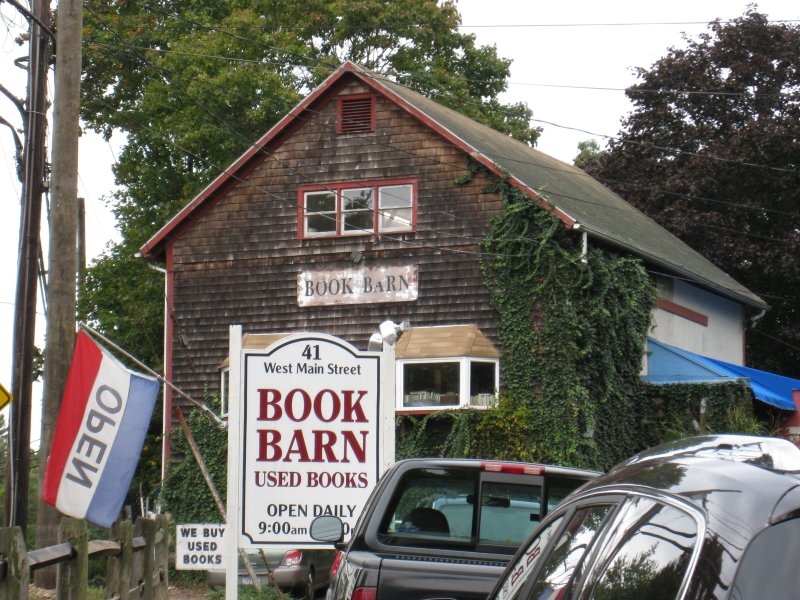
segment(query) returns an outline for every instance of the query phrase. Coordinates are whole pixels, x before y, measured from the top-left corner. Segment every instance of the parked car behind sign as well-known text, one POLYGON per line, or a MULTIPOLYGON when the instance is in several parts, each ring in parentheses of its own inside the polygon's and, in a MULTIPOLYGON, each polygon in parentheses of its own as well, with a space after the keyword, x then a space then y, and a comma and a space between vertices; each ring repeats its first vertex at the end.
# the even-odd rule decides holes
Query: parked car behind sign
MULTIPOLYGON (((530 463, 428 458, 399 461, 382 477, 362 512, 349 541, 337 557, 337 571, 328 592, 328 600, 417 600, 452 597, 468 600, 484 600, 517 548, 545 515, 573 490, 599 474, 590 471, 530 463)), ((344 533, 342 522, 335 517, 325 516, 312 521, 311 536, 319 541, 339 541, 344 533)))
POLYGON ((774 599, 800 597, 800 448, 778 438, 726 435, 690 438, 651 449, 628 460, 578 490, 548 516, 521 547, 490 596, 490 600, 649 599, 774 599))
MULTIPOLYGON (((329 583, 330 572, 335 552, 334 548, 293 550, 279 549, 266 547, 262 550, 248 550, 248 557, 256 575, 263 586, 275 585, 296 597, 311 600, 318 590, 326 588, 329 583)), ((226 574, 224 570, 208 570, 207 581, 210 586, 224 586, 226 574)), ((239 582, 244 585, 254 584, 240 557, 239 582)))

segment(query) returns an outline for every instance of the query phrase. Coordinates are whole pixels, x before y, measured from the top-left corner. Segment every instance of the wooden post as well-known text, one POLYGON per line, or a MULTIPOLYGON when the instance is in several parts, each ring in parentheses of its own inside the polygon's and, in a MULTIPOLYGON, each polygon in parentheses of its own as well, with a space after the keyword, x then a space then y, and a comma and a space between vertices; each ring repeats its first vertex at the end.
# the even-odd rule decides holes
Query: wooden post
MULTIPOLYGON (((78 137, 80 130, 81 39, 83 28, 83 2, 79 0, 59 0, 57 13, 58 49, 56 55, 55 88, 53 99, 53 150, 50 209, 50 236, 47 289, 47 319, 45 335, 44 388, 44 400, 42 408, 41 456, 48 456, 69 372, 75 340, 76 275, 78 271, 77 233, 78 225, 78 137)), ((53 507, 46 504, 39 498, 36 528, 36 543, 40 547, 54 543, 59 516, 53 507)), ((44 569, 36 574, 36 582, 45 587, 52 587, 52 579, 44 569)), ((44 469, 39 469, 39 490, 44 489, 44 469)))
POLYGON ((154 552, 156 541, 157 526, 154 520, 139 517, 136 524, 141 526, 141 532, 146 541, 146 546, 143 551, 142 578, 144 583, 141 596, 142 600, 153 600, 154 596, 153 573, 154 572, 155 560, 154 552))
POLYGON ((133 546, 133 528, 130 520, 118 520, 112 527, 112 535, 120 545, 121 551, 119 556, 110 556, 108 562, 108 573, 106 585, 106 598, 116 598, 120 600, 128 600, 131 581, 133 546))
POLYGON ((74 557, 70 561, 59 563, 58 568, 56 596, 56 600, 84 600, 88 595, 88 537, 86 521, 82 519, 63 518, 59 528, 59 543, 69 542, 73 549, 74 557))
POLYGON ((144 597, 144 566, 146 554, 146 541, 143 536, 143 526, 144 520, 138 517, 133 526, 133 543, 134 553, 132 558, 131 571, 131 584, 129 594, 129 600, 139 600, 144 597), (139 546, 140 543, 144 543, 144 547, 139 546))
POLYGON ((156 516, 155 522, 157 527, 156 544, 154 551, 154 567, 158 581, 154 590, 154 598, 157 600, 167 600, 168 596, 168 572, 169 566, 170 526, 170 520, 168 516, 164 514, 160 514, 156 516))
POLYGON ((28 555, 21 528, 17 527, 0 528, 0 553, 6 562, 6 577, 0 581, 0 599, 17 599, 24 600, 28 599, 29 576, 28 555))

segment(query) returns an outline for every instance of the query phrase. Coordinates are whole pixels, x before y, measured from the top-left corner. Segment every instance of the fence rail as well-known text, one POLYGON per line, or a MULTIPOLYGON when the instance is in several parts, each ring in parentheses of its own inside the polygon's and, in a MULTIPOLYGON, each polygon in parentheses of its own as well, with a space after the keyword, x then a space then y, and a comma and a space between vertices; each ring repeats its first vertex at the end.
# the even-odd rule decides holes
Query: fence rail
POLYGON ((159 514, 155 519, 137 518, 135 525, 129 520, 116 522, 111 529, 111 540, 89 540, 85 520, 63 518, 59 528, 59 543, 53 546, 27 551, 21 529, 17 527, 0 528, 0 600, 27 600, 31 574, 38 569, 58 565, 56 596, 59 600, 85 600, 88 593, 88 563, 90 557, 108 557, 105 598, 113 600, 167 600, 168 591, 169 516, 159 514))

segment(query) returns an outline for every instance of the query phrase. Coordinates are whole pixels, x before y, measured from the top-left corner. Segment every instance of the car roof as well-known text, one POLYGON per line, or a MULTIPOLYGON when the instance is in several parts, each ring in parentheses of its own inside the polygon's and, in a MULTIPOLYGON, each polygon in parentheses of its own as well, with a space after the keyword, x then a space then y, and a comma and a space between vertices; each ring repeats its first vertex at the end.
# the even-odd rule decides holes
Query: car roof
POLYGON ((501 472, 518 472, 524 474, 538 474, 576 477, 589 480, 602 474, 597 471, 565 466, 507 460, 487 459, 441 458, 411 458, 399 460, 393 465, 393 469, 409 469, 423 467, 428 468, 445 467, 449 468, 456 467, 479 469, 501 472))
POLYGON ((643 493, 652 490, 681 497, 705 513, 712 528, 719 527, 743 528, 756 530, 772 520, 774 510, 779 501, 792 489, 800 486, 800 450, 789 441, 768 437, 737 435, 717 435, 687 438, 647 450, 619 464, 607 473, 580 488, 577 494, 594 493, 602 489, 610 492, 638 490, 643 493))

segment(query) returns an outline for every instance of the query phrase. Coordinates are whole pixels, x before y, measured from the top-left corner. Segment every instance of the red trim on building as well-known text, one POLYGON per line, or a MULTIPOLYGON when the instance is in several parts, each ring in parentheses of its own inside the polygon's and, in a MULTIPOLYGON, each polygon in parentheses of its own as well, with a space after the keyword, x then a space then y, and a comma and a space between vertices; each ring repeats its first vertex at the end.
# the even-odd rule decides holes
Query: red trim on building
POLYGON ((656 302, 656 306, 667 312, 671 313, 704 326, 708 326, 708 316, 663 298, 658 298, 656 302))
MULTIPOLYGON (((164 357, 165 363, 164 368, 166 381, 173 381, 173 334, 174 330, 172 316, 174 312, 173 300, 174 296, 174 279, 172 245, 166 249, 166 282, 165 291, 166 295, 165 304, 165 342, 164 357)), ((172 417, 172 406, 173 392, 170 386, 164 386, 164 409, 162 429, 164 433, 162 450, 163 456, 162 466, 168 464, 171 452, 169 431, 171 431, 172 417)))
POLYGON ((417 222, 418 192, 418 181, 414 178, 396 178, 375 180, 349 181, 301 186, 298 190, 298 239, 325 239, 341 237, 351 237, 363 235, 390 235, 416 232, 417 222), (379 209, 380 195, 379 188, 401 185, 410 185, 412 197, 411 209, 412 215, 411 229, 379 231, 379 209), (374 188, 373 231, 345 233, 341 231, 342 220, 340 194, 343 189, 374 188), (318 235, 305 235, 305 194, 313 191, 327 191, 337 194, 336 211, 337 226, 335 232, 318 235))

